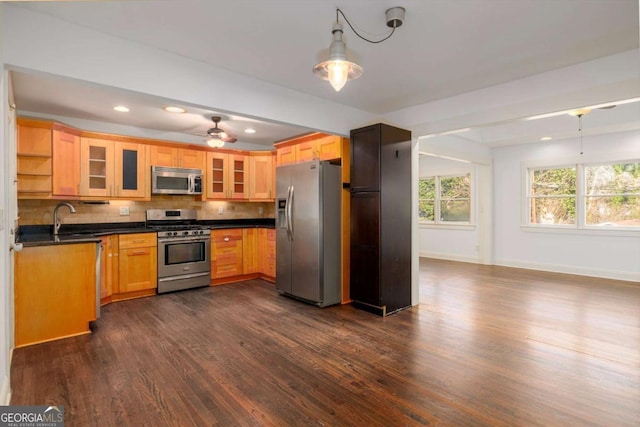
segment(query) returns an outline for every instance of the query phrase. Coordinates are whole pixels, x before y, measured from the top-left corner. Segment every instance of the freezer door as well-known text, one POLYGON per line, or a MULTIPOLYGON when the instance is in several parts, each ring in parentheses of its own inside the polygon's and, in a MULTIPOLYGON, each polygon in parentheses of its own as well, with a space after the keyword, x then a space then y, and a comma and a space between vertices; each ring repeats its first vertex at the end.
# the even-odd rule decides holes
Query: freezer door
POLYGON ((280 292, 291 294, 291 285, 292 281, 291 270, 292 261, 291 258, 292 252, 289 228, 289 224, 287 216, 290 209, 289 202, 289 198, 291 183, 291 166, 283 166, 276 169, 276 289, 280 292))
POLYGON ((320 268, 322 264, 320 243, 320 181, 319 177, 320 167, 317 161, 298 165, 293 170, 291 179, 292 185, 291 208, 292 218, 291 232, 292 240, 291 265, 292 285, 291 294, 300 298, 315 302, 321 301, 322 291, 320 268))

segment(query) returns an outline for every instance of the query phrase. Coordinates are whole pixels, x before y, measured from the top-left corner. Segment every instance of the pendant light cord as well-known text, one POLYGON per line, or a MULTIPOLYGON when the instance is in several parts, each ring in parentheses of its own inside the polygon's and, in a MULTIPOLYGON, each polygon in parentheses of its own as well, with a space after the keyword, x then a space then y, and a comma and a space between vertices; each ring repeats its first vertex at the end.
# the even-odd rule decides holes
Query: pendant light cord
POLYGON ((344 13, 338 8, 336 10, 336 21, 340 20, 338 14, 342 15, 345 20, 353 32, 360 38, 370 43, 375 44, 380 43, 390 38, 394 33, 396 28, 395 25, 392 27, 392 31, 385 37, 378 41, 370 40, 366 38, 359 34, 350 22, 344 13))
POLYGON ((583 139, 582 122, 582 118, 583 114, 578 114, 579 123, 580 141, 580 155, 583 155, 583 139))

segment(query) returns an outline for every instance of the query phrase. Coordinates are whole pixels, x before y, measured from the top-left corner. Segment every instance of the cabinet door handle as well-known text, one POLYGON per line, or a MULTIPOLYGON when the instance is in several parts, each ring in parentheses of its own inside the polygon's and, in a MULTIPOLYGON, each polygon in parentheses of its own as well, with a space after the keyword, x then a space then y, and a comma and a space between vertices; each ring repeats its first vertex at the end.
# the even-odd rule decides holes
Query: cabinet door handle
POLYGON ((230 238, 228 237, 224 237, 223 241, 224 240, 226 242, 230 241, 230 238))

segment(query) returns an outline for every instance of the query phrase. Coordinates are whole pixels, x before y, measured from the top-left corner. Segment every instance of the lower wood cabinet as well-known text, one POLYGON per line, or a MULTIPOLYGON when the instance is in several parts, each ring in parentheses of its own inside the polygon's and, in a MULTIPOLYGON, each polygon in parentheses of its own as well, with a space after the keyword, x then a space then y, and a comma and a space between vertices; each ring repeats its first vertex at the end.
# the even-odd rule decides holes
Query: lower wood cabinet
POLYGON ((213 285, 225 284, 245 280, 260 278, 270 281, 275 281, 275 230, 261 228, 211 230, 211 268, 213 285))
POLYGON ((243 234, 243 274, 253 274, 259 272, 259 258, 258 251, 259 229, 255 228, 246 228, 242 230, 243 234))
POLYGON ((267 229, 263 228, 259 229, 258 248, 259 272, 268 277, 262 277, 268 280, 275 280, 275 258, 276 254, 275 249, 275 229, 267 229))
POLYGON ((157 287, 157 233, 135 233, 120 235, 118 243, 118 263, 119 267, 118 272, 118 294, 113 296, 113 300, 124 299, 151 294, 155 294, 155 290, 157 287))
POLYGON ((219 279, 234 276, 238 276, 243 274, 243 229, 220 229, 211 231, 211 273, 212 279, 219 279))
POLYGON ((15 278, 14 299, 15 329, 15 346, 19 347, 87 333, 90 333, 89 322, 96 319, 96 265, 97 247, 96 243, 77 243, 73 244, 27 247, 15 254, 15 278))
POLYGON ((101 305, 111 302, 113 293, 118 290, 119 264, 119 252, 118 247, 119 239, 118 235, 111 235, 105 236, 101 239, 101 285, 100 289, 101 305))

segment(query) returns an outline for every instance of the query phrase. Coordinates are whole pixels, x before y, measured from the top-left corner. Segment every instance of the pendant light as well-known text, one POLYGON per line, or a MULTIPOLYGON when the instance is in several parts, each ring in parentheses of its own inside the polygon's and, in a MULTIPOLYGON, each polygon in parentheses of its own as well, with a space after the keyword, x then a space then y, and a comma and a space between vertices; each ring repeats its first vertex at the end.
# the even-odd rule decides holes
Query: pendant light
POLYGON ((340 9, 336 9, 336 21, 332 27, 332 41, 329 50, 329 55, 327 59, 319 63, 313 67, 313 73, 324 80, 328 80, 336 92, 340 91, 345 85, 348 80, 352 80, 360 77, 363 73, 363 68, 356 62, 348 59, 346 45, 343 40, 343 25, 338 21, 340 13, 354 33, 360 38, 370 43, 376 44, 388 39, 394 33, 396 28, 401 26, 404 20, 405 9, 401 7, 389 8, 385 13, 387 26, 392 28, 391 32, 381 40, 375 41, 370 40, 360 35, 351 24, 345 15, 340 9))
POLYGON ((591 112, 591 109, 587 108, 581 108, 583 109, 574 110, 568 113, 573 116, 578 117, 578 129, 580 136, 580 155, 583 155, 583 138, 582 119, 583 115, 587 114, 591 112))
POLYGON ((346 45, 342 39, 343 31, 343 25, 339 22, 335 22, 332 28, 332 40, 329 51, 329 58, 325 61, 318 63, 313 69, 314 74, 323 79, 328 80, 336 92, 340 91, 344 86, 348 80, 352 80, 361 76, 363 72, 362 68, 358 63, 347 60, 346 51, 346 45))

